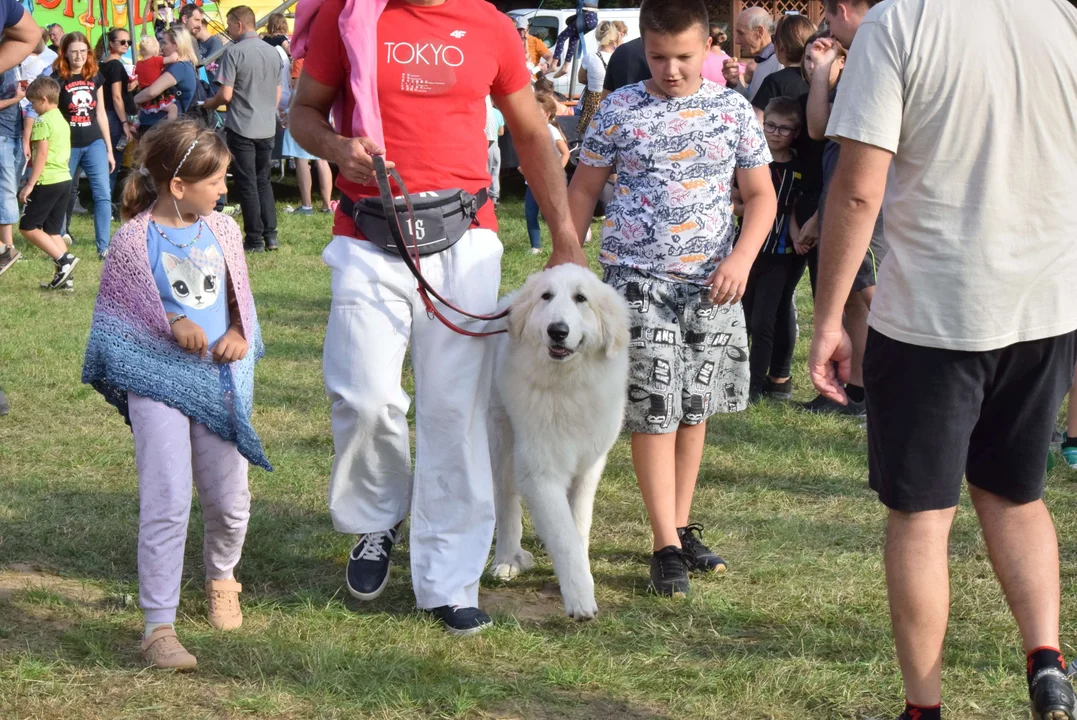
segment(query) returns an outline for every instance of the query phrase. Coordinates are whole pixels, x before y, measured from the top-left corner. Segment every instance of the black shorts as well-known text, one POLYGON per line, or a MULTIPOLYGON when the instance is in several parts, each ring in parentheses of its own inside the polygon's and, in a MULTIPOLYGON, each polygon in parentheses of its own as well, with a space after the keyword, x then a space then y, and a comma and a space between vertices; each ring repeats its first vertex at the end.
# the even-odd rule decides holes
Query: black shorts
POLYGON ((860 292, 877 284, 879 266, 887 253, 888 247, 883 236, 880 216, 868 250, 854 279, 853 288, 854 292, 860 292))
POLYGON ((33 188, 24 207, 19 226, 19 230, 34 230, 41 229, 49 235, 58 235, 62 232, 68 202, 70 195, 70 180, 58 183, 44 185, 38 184, 33 188))
POLYGON ((869 483, 887 507, 906 513, 955 507, 959 500, 963 475, 970 485, 1019 503, 1032 502, 1042 497, 1049 446, 1061 404, 1072 384, 1077 357, 1077 332, 984 352, 967 352, 923 347, 896 341, 870 328, 864 362, 869 452, 869 483))

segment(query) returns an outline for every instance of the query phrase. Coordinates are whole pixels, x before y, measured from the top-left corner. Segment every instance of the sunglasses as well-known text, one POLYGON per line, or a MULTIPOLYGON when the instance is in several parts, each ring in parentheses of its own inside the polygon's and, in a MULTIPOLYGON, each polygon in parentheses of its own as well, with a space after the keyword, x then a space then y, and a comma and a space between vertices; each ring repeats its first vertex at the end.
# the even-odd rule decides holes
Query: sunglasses
POLYGON ((131 42, 129 39, 122 39, 117 41, 116 40, 116 44, 123 46, 130 46, 131 42))

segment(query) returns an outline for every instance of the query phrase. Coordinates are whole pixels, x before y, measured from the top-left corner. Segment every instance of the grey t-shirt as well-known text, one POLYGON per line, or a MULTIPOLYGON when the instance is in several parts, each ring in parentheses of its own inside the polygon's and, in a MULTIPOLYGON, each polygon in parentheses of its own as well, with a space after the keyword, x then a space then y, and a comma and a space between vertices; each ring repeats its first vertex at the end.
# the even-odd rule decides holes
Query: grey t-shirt
POLYGON ((243 137, 254 140, 274 137, 276 130, 277 91, 280 86, 281 60, 275 48, 262 41, 257 33, 251 32, 227 48, 222 58, 218 73, 218 80, 221 85, 233 88, 233 96, 228 108, 226 127, 243 137))
POLYGON ((1033 5, 1005 0, 889 0, 870 9, 853 43, 827 130, 829 138, 868 144, 893 154, 885 191, 885 233, 890 252, 882 265, 868 323, 880 333, 904 343, 961 351, 980 352, 1069 333, 1077 327, 1077 242, 1073 236, 1077 221, 1077 134, 1072 131, 1077 112, 1077 67, 1072 58, 1077 42, 1077 10, 1064 0, 1040 0, 1033 5))

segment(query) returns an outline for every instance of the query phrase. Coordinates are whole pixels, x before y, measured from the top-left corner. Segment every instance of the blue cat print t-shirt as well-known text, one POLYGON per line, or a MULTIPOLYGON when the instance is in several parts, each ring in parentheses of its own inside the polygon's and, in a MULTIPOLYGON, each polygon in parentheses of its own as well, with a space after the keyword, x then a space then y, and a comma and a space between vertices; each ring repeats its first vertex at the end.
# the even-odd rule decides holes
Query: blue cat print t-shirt
POLYGON ((227 270, 221 249, 208 224, 201 220, 185 228, 158 227, 156 223, 150 221, 147 238, 150 266, 166 312, 184 314, 203 329, 211 347, 226 333, 230 323, 227 294, 227 270))

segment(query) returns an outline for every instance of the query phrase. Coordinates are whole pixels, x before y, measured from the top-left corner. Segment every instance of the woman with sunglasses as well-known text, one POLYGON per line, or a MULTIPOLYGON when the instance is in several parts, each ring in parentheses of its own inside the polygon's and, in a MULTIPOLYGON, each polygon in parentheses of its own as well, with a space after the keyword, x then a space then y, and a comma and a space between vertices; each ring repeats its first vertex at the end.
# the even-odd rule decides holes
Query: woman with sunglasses
POLYGON ((106 37, 107 43, 106 54, 100 68, 100 73, 104 80, 105 105, 111 143, 114 151, 115 166, 109 177, 110 193, 115 193, 116 180, 121 167, 126 143, 133 138, 133 128, 127 118, 138 114, 131 91, 131 81, 127 64, 123 62, 123 57, 129 50, 131 42, 129 32, 122 28, 111 28, 106 37))
MULTIPOLYGON (((60 84, 59 109, 71 128, 71 149, 69 168, 73 178, 80 166, 90 182, 92 192, 95 239, 98 256, 103 259, 108 248, 112 213, 109 177, 115 165, 104 96, 104 79, 98 71, 98 65, 86 36, 80 32, 72 32, 63 37, 54 70, 54 77, 60 84)), ((77 185, 73 183, 65 224, 65 232, 69 232, 70 221, 77 195, 77 185)))

